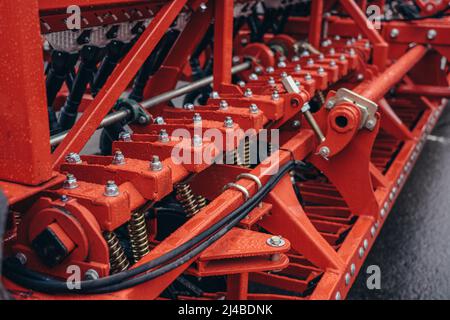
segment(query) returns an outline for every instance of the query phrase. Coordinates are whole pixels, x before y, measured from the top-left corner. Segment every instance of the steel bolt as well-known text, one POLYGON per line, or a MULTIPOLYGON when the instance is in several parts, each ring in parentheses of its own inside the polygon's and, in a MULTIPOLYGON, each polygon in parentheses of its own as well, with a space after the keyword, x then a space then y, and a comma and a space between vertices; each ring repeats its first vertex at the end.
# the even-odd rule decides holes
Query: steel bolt
POLYGON ((246 85, 247 84, 243 81, 239 81, 238 84, 241 88, 244 88, 246 85))
POLYGON ((364 248, 362 247, 360 247, 358 253, 359 251, 359 256, 361 259, 364 255, 364 248))
POLYGON ((155 118, 154 123, 160 125, 161 125, 165 124, 164 118, 160 116, 159 116, 155 118))
POLYGON ((319 150, 319 155, 326 159, 329 155, 330 153, 330 149, 326 146, 322 146, 319 150))
POLYGON ((340 61, 346 61, 346 56, 344 55, 340 55, 339 58, 340 61))
POLYGON ((89 281, 90 280, 95 280, 99 279, 99 274, 93 269, 89 269, 85 272, 84 277, 84 279, 89 281))
POLYGON ((24 253, 20 252, 16 253, 15 257, 19 262, 21 265, 25 265, 27 262, 27 257, 24 253))
POLYGON ((274 68, 270 66, 271 67, 268 67, 266 68, 266 72, 269 73, 269 74, 274 72, 274 68))
POLYGON ((275 85, 275 79, 273 77, 269 77, 268 82, 268 84, 272 86, 275 85))
POLYGON ((376 230, 374 226, 372 226, 370 232, 371 232, 371 236, 374 237, 376 233, 376 230))
POLYGON ((346 273, 345 276, 345 284, 348 286, 350 283, 351 277, 349 273, 346 273))
POLYGON ((159 133, 158 140, 159 142, 166 143, 170 141, 169 136, 166 130, 167 129, 161 129, 159 133))
POLYGON ((305 80, 308 81, 312 80, 312 77, 310 73, 307 73, 305 76, 305 80))
POLYGON ((318 69, 318 73, 321 74, 325 73, 325 69, 323 67, 319 67, 318 69))
POLYGON ((266 242, 269 246, 276 247, 281 247, 285 245, 285 240, 280 236, 273 236, 269 238, 268 238, 266 242))
POLYGON ((274 90, 271 97, 273 101, 274 100, 278 100, 280 96, 279 95, 278 91, 276 90, 274 90))
POLYGON ((114 180, 108 180, 105 186, 104 195, 108 197, 117 197, 119 194, 119 189, 114 180))
POLYGON ((227 116, 224 121, 224 127, 227 128, 233 128, 234 123, 231 117, 229 116, 227 116))
POLYGON ((255 66, 254 72, 257 74, 261 74, 263 70, 262 67, 258 66, 256 68, 255 66))
POLYGON ((202 122, 202 118, 200 114, 199 113, 195 113, 193 117, 193 122, 196 123, 200 123, 202 122))
POLYGON ((257 114, 259 111, 258 106, 255 104, 251 104, 249 108, 250 113, 255 114, 257 114))
POLYGON ((223 100, 221 100, 219 104, 219 108, 222 110, 226 110, 228 108, 228 104, 227 101, 223 100))
POLYGON ((80 156, 80 155, 74 152, 70 152, 66 157, 65 159, 67 163, 75 164, 79 164, 82 163, 80 156))
POLYGON ((140 116, 138 119, 138 123, 144 125, 142 124, 147 124, 148 122, 148 118, 147 118, 144 116, 140 116))
POLYGON ((194 105, 191 103, 187 103, 183 105, 183 109, 188 110, 194 110, 194 105))
POLYGON ((337 61, 334 60, 330 61, 329 65, 332 67, 335 67, 336 66, 336 62, 337 61))
POLYGON ((427 34, 427 38, 428 40, 432 40, 436 38, 437 34, 437 31, 433 29, 432 29, 428 31, 427 34))
POLYGON ((366 128, 369 128, 367 129, 372 130, 376 125, 376 121, 374 119, 371 119, 367 120, 366 124, 366 128))
POLYGON ((63 184, 63 188, 66 189, 74 189, 78 187, 78 185, 77 180, 73 174, 69 173, 66 175, 66 179, 63 184))
POLYGON ((120 150, 116 150, 113 157, 112 162, 113 165, 124 165, 125 163, 125 158, 123 154, 120 150))
POLYGON ((202 146, 202 137, 198 135, 194 135, 192 141, 192 146, 194 147, 198 147, 202 146))
POLYGON ((63 194, 64 195, 61 195, 60 199, 62 202, 66 202, 70 199, 69 198, 67 195, 63 194))
POLYGON ((341 293, 338 291, 337 291, 335 296, 335 300, 341 300, 341 293))
POLYGON ((247 97, 252 97, 253 94, 251 89, 250 88, 246 88, 245 93, 244 91, 244 96, 247 97))
POLYGON ((258 80, 258 75, 255 73, 251 73, 249 76, 249 80, 255 81, 258 80))
POLYGON ((205 12, 207 9, 207 5, 205 3, 201 3, 199 6, 199 8, 201 12, 205 12))
POLYGON ((150 167, 151 171, 161 171, 163 169, 163 165, 161 161, 160 160, 159 156, 155 155, 153 155, 152 160, 150 164, 150 167))
POLYGON ((119 133, 119 140, 127 142, 130 142, 131 140, 131 136, 130 132, 127 131, 123 131, 119 133))
POLYGON ((356 271, 356 267, 354 263, 352 263, 350 267, 350 272, 352 276, 354 275, 356 271))
POLYGON ((363 244, 364 250, 367 250, 369 245, 369 243, 367 239, 364 239, 363 244))
POLYGON ((293 56, 291 60, 292 62, 296 62, 300 61, 300 57, 298 56, 293 56))
POLYGON ((210 94, 210 98, 215 99, 219 99, 220 97, 218 92, 216 91, 212 91, 210 94))
POLYGON ((295 73, 296 72, 300 72, 301 71, 301 67, 298 63, 294 68, 295 73))
POLYGON ((277 65, 278 68, 286 68, 287 65, 286 64, 284 61, 279 61, 277 65))
POLYGON ((299 128, 301 126, 301 122, 298 120, 294 120, 292 123, 292 128, 299 128))
POLYGON ((307 65, 310 66, 314 64, 314 60, 311 58, 307 60, 307 65))

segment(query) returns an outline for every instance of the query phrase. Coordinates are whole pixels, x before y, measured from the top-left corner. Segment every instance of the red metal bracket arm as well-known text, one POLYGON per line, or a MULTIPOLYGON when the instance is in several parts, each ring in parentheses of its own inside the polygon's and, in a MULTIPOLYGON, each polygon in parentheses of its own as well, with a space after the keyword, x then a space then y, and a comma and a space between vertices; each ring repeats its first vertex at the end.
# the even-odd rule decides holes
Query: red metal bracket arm
POLYGON ((151 22, 137 42, 123 60, 114 71, 102 89, 83 114, 79 120, 70 131, 67 136, 55 151, 53 155, 54 168, 63 160, 65 155, 69 152, 79 152, 83 147, 95 131, 100 123, 115 103, 151 52, 175 19, 186 3, 186 0, 174 0, 163 7, 151 22))
POLYGON ((294 250, 303 255, 312 262, 325 270, 330 268, 338 270, 342 268, 343 262, 335 250, 322 236, 313 225, 307 216, 297 199, 289 176, 285 176, 273 190, 269 195, 266 201, 272 204, 271 214, 259 223, 262 227, 274 234, 279 234, 289 239, 294 250))
POLYGON ((348 14, 352 17, 359 28, 369 40, 373 43, 374 47, 373 54, 373 62, 380 70, 384 70, 386 66, 388 58, 388 44, 378 32, 371 24, 362 10, 354 0, 340 0, 341 5, 344 7, 348 14))

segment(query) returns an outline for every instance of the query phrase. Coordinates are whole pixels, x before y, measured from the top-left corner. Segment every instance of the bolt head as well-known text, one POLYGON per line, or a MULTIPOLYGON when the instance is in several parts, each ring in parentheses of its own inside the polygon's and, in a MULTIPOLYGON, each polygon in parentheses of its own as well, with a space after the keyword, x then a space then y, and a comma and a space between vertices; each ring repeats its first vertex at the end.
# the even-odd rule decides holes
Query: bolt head
POLYGON ((192 146, 194 147, 198 147, 202 146, 202 137, 198 135, 194 135, 192 141, 192 146))
POLYGON ((207 5, 205 3, 201 3, 199 6, 199 8, 201 12, 205 12, 207 9, 207 5))
POLYGON ((198 123, 202 122, 202 118, 200 114, 199 113, 195 113, 193 117, 193 121, 194 123, 198 123))
POLYGON ((223 100, 221 100, 219 104, 219 108, 223 110, 227 109, 228 108, 228 104, 227 101, 223 100))
POLYGON ((266 68, 266 72, 269 73, 269 74, 274 72, 274 68, 270 66, 266 68))
POLYGON ((231 117, 229 116, 227 116, 224 121, 224 127, 227 128, 233 128, 234 123, 231 117))
POLYGON ((27 256, 23 253, 21 252, 17 252, 19 253, 16 253, 15 257, 19 262, 21 265, 25 265, 26 264, 28 259, 27 260, 27 256))
POLYGON ((215 99, 219 99, 220 97, 218 92, 216 91, 212 91, 210 94, 210 98, 215 99))
POLYGON ((249 108, 250 113, 255 114, 257 114, 259 111, 259 109, 257 105, 255 104, 251 104, 249 108))
POLYGON ((362 247, 360 247, 358 253, 359 253, 359 257, 362 258, 364 255, 364 248, 362 247))
POLYGON ((120 150, 116 150, 113 157, 112 164, 115 165, 124 165, 125 163, 125 158, 123 154, 120 150))
POLYGON ((119 133, 119 140, 121 141, 130 142, 131 140, 131 136, 130 132, 127 131, 123 131, 119 133))
POLYGON ((77 188, 78 186, 77 180, 73 174, 68 173, 66 176, 66 179, 63 184, 63 188, 68 190, 77 188))
POLYGON ((325 146, 322 146, 319 150, 319 155, 325 158, 329 157, 330 151, 329 147, 325 146))
POLYGON ((148 120, 145 116, 140 116, 138 119, 138 123, 141 124, 145 124, 149 121, 148 120))
POLYGON ((366 124, 366 128, 370 130, 374 129, 376 125, 376 120, 372 119, 368 119, 370 120, 367 120, 366 124))
POLYGON ((276 90, 274 90, 271 97, 273 101, 274 100, 278 100, 280 96, 279 95, 278 91, 276 90))
POLYGON ((250 88, 246 88, 245 93, 244 91, 244 96, 247 97, 252 97, 253 94, 251 89, 250 88))
POLYGON ((152 157, 152 161, 150 163, 150 167, 151 171, 161 171, 163 169, 163 165, 161 161, 160 160, 159 156, 155 155, 152 157))
POLYGON ((349 273, 346 273, 345 276, 345 284, 348 285, 350 284, 351 277, 349 273))
POLYGON ((90 280, 95 280, 99 279, 99 275, 96 270, 92 269, 88 269, 85 273, 84 275, 84 279, 89 281, 90 280))
POLYGON ((74 152, 70 152, 66 157, 65 159, 67 163, 75 164, 79 164, 82 163, 80 156, 80 155, 74 152))
POLYGON ((294 120, 292 123, 292 128, 298 128, 302 125, 301 124, 300 120, 294 120))
POLYGON ((437 31, 433 29, 432 29, 428 31, 427 34, 427 39, 429 40, 433 40, 435 39, 437 35, 437 31))
POLYGON ((115 182, 112 180, 108 180, 105 186, 105 188, 104 195, 108 197, 117 197, 119 194, 119 189, 115 182))
POLYGON ((354 263, 352 263, 350 267, 350 272, 352 276, 355 275, 356 269, 356 267, 354 263))
POLYGON ((183 105, 183 109, 188 110, 194 110, 194 105, 191 103, 187 103, 183 105))
POLYGON ((154 123, 160 125, 161 125, 165 124, 164 118, 160 116, 159 116, 155 118, 154 123))
POLYGON ((269 246, 276 247, 281 247, 285 245, 285 240, 280 236, 273 236, 269 238, 268 238, 266 242, 269 246))
POLYGON ((244 88, 246 85, 247 84, 243 81, 239 81, 238 84, 241 88, 244 88))
POLYGON ((165 129, 161 129, 159 133, 158 140, 159 142, 166 143, 170 141, 169 136, 166 130, 165 129))
POLYGON ((341 294, 338 290, 335 295, 335 300, 341 300, 342 296, 341 298, 341 294))
POLYGON ((249 76, 249 80, 255 81, 258 80, 258 75, 255 73, 251 73, 249 76))

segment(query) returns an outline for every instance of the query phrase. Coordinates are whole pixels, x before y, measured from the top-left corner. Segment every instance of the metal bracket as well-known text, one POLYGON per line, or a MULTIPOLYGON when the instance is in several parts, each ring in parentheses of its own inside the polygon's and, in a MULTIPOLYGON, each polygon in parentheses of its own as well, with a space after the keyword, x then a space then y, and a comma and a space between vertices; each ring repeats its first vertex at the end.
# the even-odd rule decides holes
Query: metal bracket
POLYGON ((325 105, 327 109, 332 109, 337 105, 344 102, 353 104, 361 110, 362 116, 361 123, 358 129, 362 129, 364 127, 371 131, 374 129, 377 123, 376 113, 379 106, 374 102, 350 90, 343 88, 337 90, 336 95, 329 99, 325 105))
POLYGON ((146 124, 150 121, 150 117, 139 103, 134 100, 130 99, 119 99, 115 107, 116 111, 117 110, 125 109, 128 110, 131 116, 129 122, 137 122, 140 124, 146 124))

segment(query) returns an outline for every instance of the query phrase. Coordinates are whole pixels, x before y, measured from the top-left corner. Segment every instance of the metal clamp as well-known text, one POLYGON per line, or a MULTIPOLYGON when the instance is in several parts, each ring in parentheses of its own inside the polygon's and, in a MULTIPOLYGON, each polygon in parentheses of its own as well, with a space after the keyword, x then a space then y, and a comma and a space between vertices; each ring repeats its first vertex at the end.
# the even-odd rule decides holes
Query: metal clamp
POLYGON ((229 184, 225 185, 222 191, 225 191, 231 188, 235 189, 239 191, 244 195, 245 201, 248 201, 249 197, 250 199, 250 195, 248 191, 248 190, 241 185, 234 183, 227 183, 229 184))
POLYGON ((376 114, 378 107, 376 103, 350 90, 343 88, 337 89, 336 96, 330 98, 327 103, 326 106, 327 109, 331 109, 340 103, 344 102, 352 104, 359 108, 361 112, 362 116, 359 130, 364 127, 371 131, 375 128, 377 121, 376 114))
POLYGON ((257 185, 258 187, 258 191, 262 188, 262 184, 259 178, 256 176, 252 174, 248 173, 241 173, 236 177, 236 181, 240 180, 241 179, 246 179, 254 181, 257 185))

